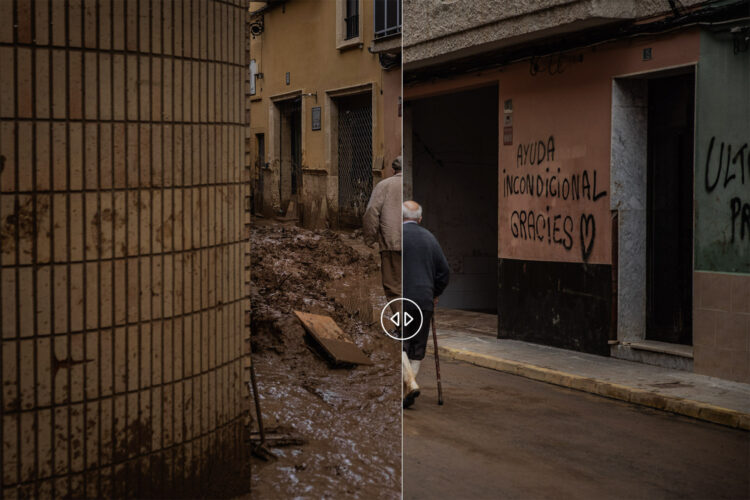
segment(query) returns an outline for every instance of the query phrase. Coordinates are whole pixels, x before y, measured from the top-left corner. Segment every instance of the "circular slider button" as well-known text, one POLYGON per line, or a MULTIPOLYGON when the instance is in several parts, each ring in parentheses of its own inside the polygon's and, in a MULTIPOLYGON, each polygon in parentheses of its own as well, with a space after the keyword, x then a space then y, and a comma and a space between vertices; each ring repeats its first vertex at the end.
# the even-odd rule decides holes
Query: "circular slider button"
POLYGON ((383 331, 390 337, 396 340, 401 341, 408 340, 415 336, 422 329, 424 318, 421 309, 413 300, 406 298, 397 298, 388 302, 381 311, 380 320, 383 331), (390 331, 385 327, 385 319, 388 319, 391 323, 397 327, 394 333, 390 331), (398 310, 394 314, 390 306, 393 304, 400 304, 392 309, 398 310), (417 318, 419 323, 418 328, 413 329, 417 318), (415 310, 418 313, 416 318, 413 314, 415 310), (408 332, 413 332, 407 336, 402 336, 408 332))

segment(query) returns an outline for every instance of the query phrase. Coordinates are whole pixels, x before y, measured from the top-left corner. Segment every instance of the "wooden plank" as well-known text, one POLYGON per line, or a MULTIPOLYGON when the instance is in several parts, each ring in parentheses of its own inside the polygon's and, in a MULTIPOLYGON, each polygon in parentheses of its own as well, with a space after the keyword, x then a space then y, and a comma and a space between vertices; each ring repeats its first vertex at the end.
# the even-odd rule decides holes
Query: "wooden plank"
POLYGON ((343 332, 331 317, 327 316, 312 314, 299 311, 293 311, 311 337, 317 342, 336 364, 348 364, 369 365, 373 364, 365 354, 361 351, 347 334, 343 332))

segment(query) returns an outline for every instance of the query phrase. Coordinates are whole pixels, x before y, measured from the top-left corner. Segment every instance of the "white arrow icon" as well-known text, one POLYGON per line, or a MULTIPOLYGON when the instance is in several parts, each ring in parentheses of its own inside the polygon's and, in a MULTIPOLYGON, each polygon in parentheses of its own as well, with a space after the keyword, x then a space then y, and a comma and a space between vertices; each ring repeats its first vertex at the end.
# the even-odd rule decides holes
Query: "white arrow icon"
MULTIPOLYGON (((400 319, 398 311, 397 313, 390 317, 390 321, 396 326, 400 326, 400 319)), ((408 326, 414 319, 408 312, 404 312, 404 326, 408 326)))
POLYGON ((392 317, 391 315, 390 320, 396 327, 400 326, 399 313, 397 311, 392 317))
POLYGON ((404 315, 404 326, 408 326, 414 319, 408 312, 405 312, 404 315))

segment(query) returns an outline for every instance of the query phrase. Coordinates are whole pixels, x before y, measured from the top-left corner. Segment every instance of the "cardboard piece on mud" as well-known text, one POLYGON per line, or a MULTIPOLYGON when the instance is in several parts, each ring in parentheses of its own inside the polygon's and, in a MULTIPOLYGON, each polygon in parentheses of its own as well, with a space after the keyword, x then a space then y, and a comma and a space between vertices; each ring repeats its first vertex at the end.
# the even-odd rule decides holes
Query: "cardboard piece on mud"
POLYGON ((310 335, 324 350, 327 355, 332 359, 335 364, 347 364, 372 365, 373 363, 356 345, 347 334, 341 330, 331 317, 327 316, 312 314, 299 311, 294 311, 294 313, 302 323, 305 329, 310 335))

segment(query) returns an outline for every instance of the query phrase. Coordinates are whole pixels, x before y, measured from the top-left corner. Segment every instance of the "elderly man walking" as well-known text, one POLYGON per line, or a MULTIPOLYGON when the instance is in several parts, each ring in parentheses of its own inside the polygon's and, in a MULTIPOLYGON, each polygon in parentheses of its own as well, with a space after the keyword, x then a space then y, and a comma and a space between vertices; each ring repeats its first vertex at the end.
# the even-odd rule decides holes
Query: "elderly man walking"
MULTIPOLYGON (((404 297, 414 302, 421 309, 423 320, 420 325, 418 321, 412 321, 410 325, 405 326, 404 338, 412 337, 403 341, 402 362, 402 371, 404 386, 403 408, 409 408, 419 394, 419 387, 415 380, 425 354, 431 320, 438 298, 448 285, 450 272, 447 260, 436 238, 426 229, 421 226, 422 216, 422 207, 414 201, 405 201, 403 205, 403 263, 404 267, 403 280, 404 297)), ((408 313, 416 319, 420 315, 413 304, 404 302, 404 314, 408 313)))
POLYGON ((398 156, 391 164, 394 175, 379 182, 374 188, 363 218, 363 232, 365 243, 371 247, 378 241, 381 257, 381 275, 383 288, 388 301, 401 296, 401 213, 402 191, 402 157, 398 156))

